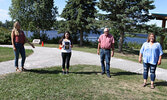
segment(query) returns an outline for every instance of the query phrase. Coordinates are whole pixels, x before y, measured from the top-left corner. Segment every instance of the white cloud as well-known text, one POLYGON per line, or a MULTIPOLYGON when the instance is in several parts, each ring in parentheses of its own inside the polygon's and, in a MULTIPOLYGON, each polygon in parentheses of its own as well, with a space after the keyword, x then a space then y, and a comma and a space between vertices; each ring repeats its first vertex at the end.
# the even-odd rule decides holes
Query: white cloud
POLYGON ((4 22, 3 23, 7 20, 11 20, 11 19, 8 13, 9 13, 8 10, 0 9, 0 21, 4 22))

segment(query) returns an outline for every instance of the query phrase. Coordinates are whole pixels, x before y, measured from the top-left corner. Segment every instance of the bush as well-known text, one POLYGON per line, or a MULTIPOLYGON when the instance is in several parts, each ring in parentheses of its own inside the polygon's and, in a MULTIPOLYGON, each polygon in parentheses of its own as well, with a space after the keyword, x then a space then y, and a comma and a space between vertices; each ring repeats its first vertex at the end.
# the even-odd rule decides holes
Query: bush
POLYGON ((11 31, 8 30, 8 29, 1 27, 0 28, 0 44, 11 44, 11 31))
MULTIPOLYGON (((166 50, 167 48, 167 37, 165 37, 163 44, 164 50, 166 50)), ((161 43, 160 42, 160 36, 157 36, 157 40, 156 38, 157 42, 161 43)))
POLYGON ((124 44, 125 48, 138 49, 140 49, 142 45, 143 44, 139 44, 135 42, 131 43, 133 42, 128 42, 130 43, 126 43, 124 44))

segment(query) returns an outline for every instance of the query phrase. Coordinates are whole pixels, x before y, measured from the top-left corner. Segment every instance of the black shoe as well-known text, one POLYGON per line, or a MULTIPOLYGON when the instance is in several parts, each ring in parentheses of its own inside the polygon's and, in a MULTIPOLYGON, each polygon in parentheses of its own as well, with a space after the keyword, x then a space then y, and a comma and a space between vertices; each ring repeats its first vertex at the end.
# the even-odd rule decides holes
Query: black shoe
POLYGON ((63 76, 65 73, 65 71, 62 71, 63 76))
POLYGON ((109 74, 106 75, 108 76, 106 77, 111 78, 111 75, 109 74))
POLYGON ((66 74, 69 74, 69 71, 66 71, 66 74))
POLYGON ((101 72, 101 75, 104 75, 105 73, 106 72, 101 72))

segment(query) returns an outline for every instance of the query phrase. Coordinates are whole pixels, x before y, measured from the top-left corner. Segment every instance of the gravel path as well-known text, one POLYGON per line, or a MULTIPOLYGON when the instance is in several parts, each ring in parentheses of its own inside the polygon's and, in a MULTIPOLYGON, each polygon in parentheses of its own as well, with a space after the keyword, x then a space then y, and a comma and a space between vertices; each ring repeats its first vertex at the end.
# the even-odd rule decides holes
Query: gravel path
MULTIPOLYGON (((61 54, 60 50, 56 48, 42 47, 37 47, 33 49, 34 53, 28 57, 26 58, 25 67, 25 68, 29 69, 38 68, 50 67, 55 66, 61 66, 61 54)), ((72 55, 70 63, 72 65, 83 64, 92 65, 96 65, 100 66, 100 56, 96 54, 89 53, 77 51, 72 50, 72 55)), ((116 68, 117 68, 128 71, 138 73, 142 73, 143 71, 143 66, 142 64, 131 61, 121 59, 113 57, 111 59, 111 67, 116 68)), ((14 61, 15 60, 9 60, 11 61, 0 62, 0 75, 6 74, 9 73, 15 72, 14 61)), ((156 78, 159 79, 166 80, 167 82, 167 70, 159 68, 157 68, 156 73, 156 78)), ((2 47, 13 47, 10 45, 0 45, 2 47)), ((33 48, 29 46, 25 46, 26 49, 31 49, 33 48)), ((20 64, 20 59, 19 61, 19 66, 20 64)), ((100 67, 99 70, 101 69, 100 67)), ((111 71, 112 73, 112 70, 111 71)))

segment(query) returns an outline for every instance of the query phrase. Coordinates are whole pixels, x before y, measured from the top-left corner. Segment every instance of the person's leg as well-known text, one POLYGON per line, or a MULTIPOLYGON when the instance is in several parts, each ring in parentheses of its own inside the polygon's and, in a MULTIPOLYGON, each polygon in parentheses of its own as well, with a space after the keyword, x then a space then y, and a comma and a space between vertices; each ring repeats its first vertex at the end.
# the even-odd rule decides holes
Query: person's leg
POLYGON ((100 49, 100 56, 101 64, 102 74, 106 73, 105 72, 105 67, 104 60, 105 58, 104 49, 100 49))
POLYGON ((65 65, 66 57, 65 53, 62 53, 62 70, 64 75, 65 71, 64 73, 65 70, 65 65))
POLYGON ((21 46, 19 51, 21 55, 22 59, 21 63, 22 71, 26 70, 24 69, 24 65, 26 57, 25 50, 24 46, 21 46))
POLYGON ((16 51, 14 51, 15 59, 15 63, 16 71, 20 71, 18 67, 18 63, 19 55, 19 48, 18 44, 15 44, 16 51))
POLYGON ((69 72, 70 63, 71 53, 67 53, 66 61, 67 59, 66 63, 67 69, 67 73, 66 71, 67 75, 69 72))
POLYGON ((105 50, 105 54, 106 66, 107 76, 110 77, 111 77, 110 74, 110 62, 111 54, 111 50, 105 50))
POLYGON ((146 85, 146 84, 148 77, 149 65, 148 63, 144 63, 143 61, 143 69, 144 67, 143 74, 144 82, 143 87, 147 86, 146 85))
POLYGON ((156 66, 158 65, 154 65, 150 64, 150 74, 151 82, 151 86, 152 90, 154 87, 154 83, 156 75, 155 73, 156 69, 156 66))

